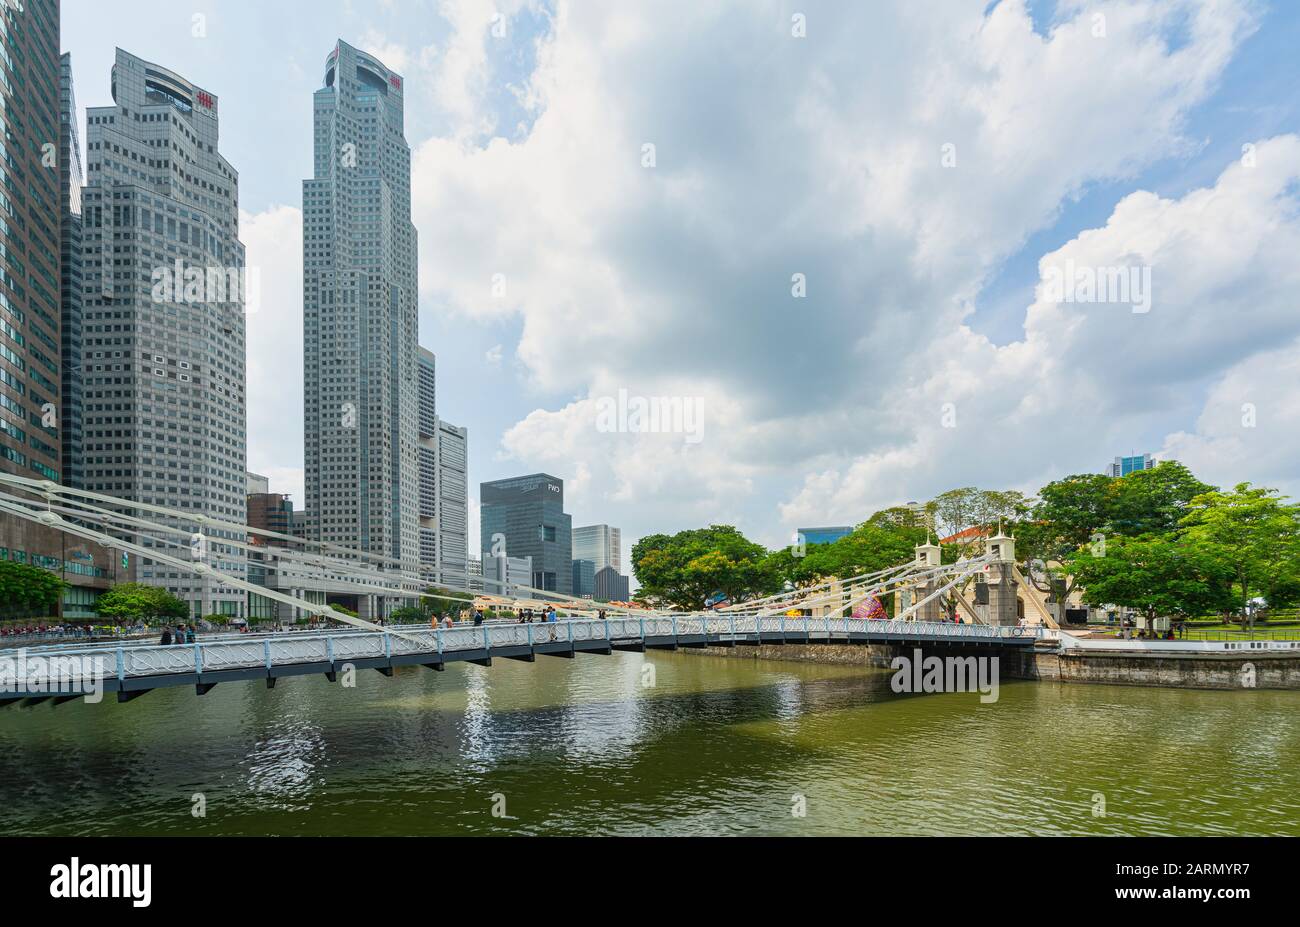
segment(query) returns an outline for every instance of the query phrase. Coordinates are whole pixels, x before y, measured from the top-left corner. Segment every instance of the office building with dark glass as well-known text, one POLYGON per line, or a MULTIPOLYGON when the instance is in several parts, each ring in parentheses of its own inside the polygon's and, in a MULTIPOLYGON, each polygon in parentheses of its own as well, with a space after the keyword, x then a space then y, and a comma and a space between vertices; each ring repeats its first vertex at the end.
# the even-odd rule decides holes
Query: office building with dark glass
POLYGON ((533 587, 566 595, 572 595, 572 519, 564 510, 563 481, 551 475, 541 473, 480 484, 481 555, 485 564, 492 556, 532 557, 533 587))

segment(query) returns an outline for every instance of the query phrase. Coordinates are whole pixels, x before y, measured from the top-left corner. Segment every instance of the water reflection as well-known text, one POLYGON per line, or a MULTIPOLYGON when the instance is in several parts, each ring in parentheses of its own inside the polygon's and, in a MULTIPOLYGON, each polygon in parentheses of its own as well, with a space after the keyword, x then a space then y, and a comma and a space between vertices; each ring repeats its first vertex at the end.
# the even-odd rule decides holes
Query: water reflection
POLYGON ((451 666, 442 674, 411 667, 389 678, 360 673, 353 689, 315 677, 282 680, 274 690, 245 683, 219 686, 200 699, 190 690, 160 690, 127 703, 0 710, 0 828, 9 833, 450 834, 829 834, 1300 833, 1300 736, 1293 722, 1300 692, 1207 692, 1010 682, 995 705, 983 705, 976 694, 898 696, 889 689, 889 671, 664 653, 451 666), (506 795, 510 818, 492 817, 491 795, 506 795), (195 792, 207 797, 207 817, 190 815, 195 792), (806 797, 806 817, 791 814, 795 794, 806 797), (1093 815, 1098 793, 1105 797, 1105 817, 1093 815))

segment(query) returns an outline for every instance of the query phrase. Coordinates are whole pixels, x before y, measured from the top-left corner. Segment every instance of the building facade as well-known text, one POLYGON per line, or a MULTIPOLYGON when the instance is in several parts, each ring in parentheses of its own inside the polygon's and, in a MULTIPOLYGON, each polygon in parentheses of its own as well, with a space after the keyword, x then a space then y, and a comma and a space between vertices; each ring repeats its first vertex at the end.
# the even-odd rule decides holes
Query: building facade
POLYGON ((443 421, 436 413, 436 358, 430 351, 421 347, 418 352, 419 390, 419 495, 421 575, 425 581, 455 588, 467 588, 468 527, 467 430, 443 421))
POLYGON ((532 562, 530 557, 487 557, 477 563, 477 574, 470 588, 487 594, 509 596, 517 594, 521 587, 526 587, 531 584, 533 576, 532 562))
POLYGON ((628 577, 620 574, 611 567, 607 567, 597 571, 594 578, 594 598, 596 602, 629 601, 630 595, 630 583, 628 577))
POLYGON ((622 569, 622 550, 620 529, 603 524, 578 527, 573 529, 573 556, 575 560, 581 559, 593 561, 595 570, 612 567, 619 573, 622 569))
MULTIPOLYGON (((22 4, 0 3, 0 117, 5 129, 0 162, 0 471, 29 479, 66 481, 69 378, 78 373, 69 355, 65 314, 79 303, 81 173, 69 58, 59 54, 60 4, 55 0, 31 0, 22 4)), ((96 597, 116 576, 116 556, 107 549, 19 517, 0 517, 0 558, 50 570, 68 583, 57 611, 65 619, 91 619, 96 597)))
POLYGON ((485 565, 492 556, 529 557, 532 561, 532 587, 568 595, 572 594, 572 535, 571 516, 563 512, 563 481, 550 475, 539 473, 521 477, 482 483, 480 489, 481 556, 485 565))
POLYGON ((82 327, 83 254, 81 189, 84 179, 80 150, 80 135, 77 128, 77 114, 70 53, 61 56, 60 79, 60 131, 59 154, 61 211, 60 215, 61 307, 61 397, 59 423, 61 437, 62 483, 75 488, 83 488, 81 339, 82 327))
POLYGON ((593 560, 576 557, 572 562, 572 595, 576 598, 593 598, 595 591, 595 579, 596 567, 593 560))
POLYGON ((419 408, 417 365, 417 234, 410 217, 410 150, 404 137, 404 90, 402 77, 371 56, 339 41, 326 58, 324 84, 314 95, 314 176, 303 184, 304 248, 303 273, 304 322, 305 488, 308 538, 378 555, 405 586, 418 589, 420 566, 419 408))
MULTIPOLYGON (((85 486, 90 490, 240 524, 245 520, 246 400, 244 307, 248 291, 243 246, 238 237, 238 174, 219 151, 219 98, 174 72, 118 49, 111 75, 112 106, 87 109, 87 183, 82 192, 83 217, 82 436, 85 486)), ((145 558, 132 569, 134 579, 163 587, 190 604, 193 615, 244 613, 245 594, 208 578, 145 558)), ((232 542, 243 542, 244 532, 207 530, 189 544, 212 569, 241 579, 246 576, 246 556, 232 542)), ((145 536, 138 542, 177 554, 176 542, 145 536)), ((195 531, 195 521, 176 519, 177 529, 195 531)))
POLYGON ((1115 457, 1113 461, 1106 469, 1106 475, 1113 477, 1123 477, 1137 471, 1152 469, 1156 465, 1149 453, 1131 456, 1115 457))
POLYGON ((824 526, 818 527, 797 528, 797 532, 805 544, 820 544, 831 543, 852 533, 853 529, 851 526, 824 526))
POLYGON ((61 228, 62 204, 60 166, 62 69, 59 51, 59 5, 57 0, 34 0, 22 6, 1 3, 0 58, 4 157, 0 164, 0 312, 0 465, 6 472, 34 479, 61 480, 61 438, 58 426, 61 398, 61 228))

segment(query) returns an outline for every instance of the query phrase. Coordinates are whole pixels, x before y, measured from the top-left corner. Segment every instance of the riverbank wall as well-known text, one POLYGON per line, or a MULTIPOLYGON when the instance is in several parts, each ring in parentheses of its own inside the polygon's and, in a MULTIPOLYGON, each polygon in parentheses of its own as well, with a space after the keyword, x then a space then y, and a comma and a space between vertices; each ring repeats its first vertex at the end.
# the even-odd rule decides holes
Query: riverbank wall
MULTIPOLYGON (((923 648, 927 655, 998 655, 1003 676, 1034 681, 1204 689, 1300 689, 1300 650, 1210 653, 1162 653, 1110 650, 1100 653, 1079 648, 1022 650, 923 648)), ((743 659, 784 661, 889 668, 894 656, 911 655, 916 645, 763 644, 759 646, 707 647, 688 652, 743 659)))

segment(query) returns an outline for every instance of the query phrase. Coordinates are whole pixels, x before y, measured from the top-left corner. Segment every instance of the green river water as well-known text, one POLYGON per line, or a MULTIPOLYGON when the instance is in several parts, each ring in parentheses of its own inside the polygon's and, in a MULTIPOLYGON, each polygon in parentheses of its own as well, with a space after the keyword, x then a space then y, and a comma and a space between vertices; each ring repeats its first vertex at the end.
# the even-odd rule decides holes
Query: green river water
POLYGON ((132 702, 0 708, 0 834, 566 834, 1300 834, 1300 692, 1213 691, 1005 682, 994 705, 971 694, 896 696, 887 670, 654 652, 473 665, 453 664, 442 674, 412 667, 388 679, 373 671, 359 671, 353 689, 316 677, 290 678, 268 691, 261 683, 224 683, 200 698, 187 688, 157 690, 132 702))

